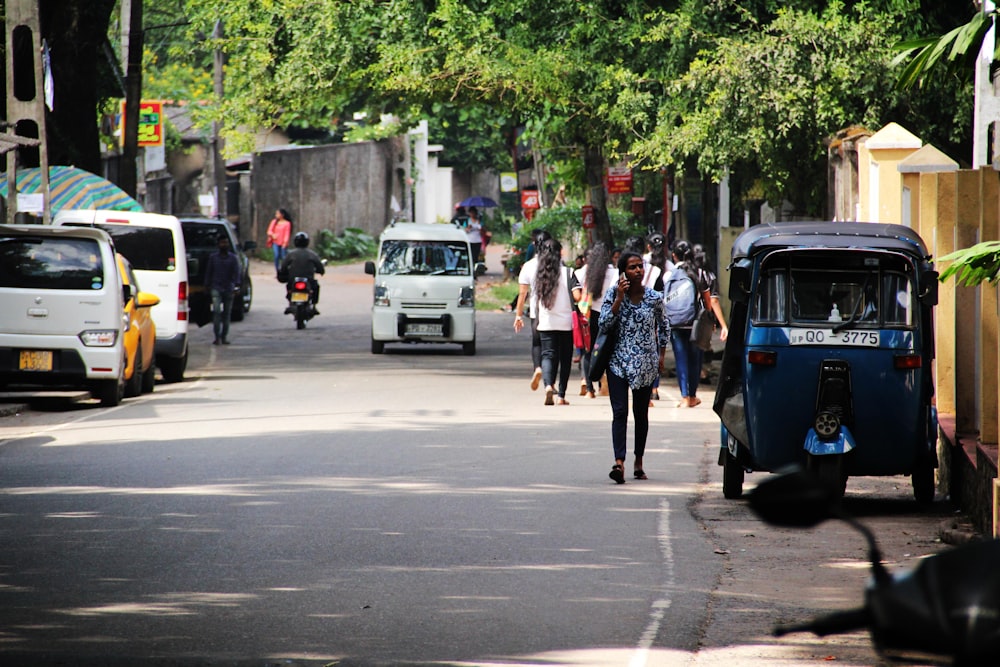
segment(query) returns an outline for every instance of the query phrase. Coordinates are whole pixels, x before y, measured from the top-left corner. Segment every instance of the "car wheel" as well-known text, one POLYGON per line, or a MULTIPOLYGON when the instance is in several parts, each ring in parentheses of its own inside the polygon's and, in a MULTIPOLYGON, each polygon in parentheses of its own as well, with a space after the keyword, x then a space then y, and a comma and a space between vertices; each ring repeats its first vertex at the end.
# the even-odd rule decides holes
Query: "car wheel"
POLYGON ((144 372, 141 355, 142 345, 140 341, 136 351, 135 359, 132 366, 132 374, 125 384, 124 393, 124 397, 135 397, 140 395, 142 390, 142 379, 144 372))
POLYGON ((242 297, 238 295, 233 301, 231 317, 231 321, 236 322, 243 321, 245 312, 244 311, 244 306, 242 297))
POLYGON ((251 309, 253 294, 253 288, 252 281, 248 273, 245 277, 245 286, 243 290, 242 299, 243 310, 244 314, 248 313, 251 309))
POLYGON ((124 370, 124 358, 122 361, 122 368, 117 379, 100 381, 97 386, 96 391, 92 392, 92 396, 99 399, 102 407, 114 407, 120 404, 124 396, 125 391, 124 370))
POLYGON ((152 393, 155 388, 155 367, 151 364, 149 368, 145 368, 142 375, 141 388, 142 393, 152 393))
POLYGON ((183 380, 184 373, 188 359, 188 352, 186 349, 182 357, 170 357, 162 356, 157 359, 157 365, 159 366, 165 382, 179 382, 183 380))
POLYGON ((932 462, 926 461, 918 464, 911 474, 911 481, 915 499, 919 504, 924 505, 932 503, 935 495, 935 472, 932 462))
POLYGON ((385 343, 382 341, 378 341, 372 338, 371 343, 371 350, 372 354, 380 355, 384 353, 385 343))
POLYGON ((476 341, 474 338, 472 341, 463 343, 462 345, 463 349, 463 354, 466 356, 474 356, 476 353, 476 341))

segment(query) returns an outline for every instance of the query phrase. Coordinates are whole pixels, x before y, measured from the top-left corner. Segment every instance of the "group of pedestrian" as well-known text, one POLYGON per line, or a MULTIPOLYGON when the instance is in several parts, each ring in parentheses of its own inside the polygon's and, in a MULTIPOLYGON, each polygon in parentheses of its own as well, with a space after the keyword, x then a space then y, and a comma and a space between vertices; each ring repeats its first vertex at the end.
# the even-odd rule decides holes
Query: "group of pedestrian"
POLYGON ((519 275, 519 292, 514 308, 514 331, 523 331, 525 316, 531 321, 533 371, 530 388, 545 387, 544 405, 569 405, 566 396, 574 354, 574 311, 583 316, 589 328, 589 347, 580 352, 581 381, 580 395, 595 398, 598 393, 591 371, 593 344, 600 334, 617 329, 617 338, 599 392, 608 394, 612 410, 612 439, 614 462, 609 476, 619 485, 625 482, 626 446, 630 394, 634 425, 633 478, 648 479, 642 463, 649 427, 648 411, 657 395, 667 345, 672 347, 681 399, 676 407, 693 408, 701 403, 696 394, 702 367, 702 351, 692 340, 692 328, 701 308, 710 310, 720 328, 722 341, 728 337, 728 329, 721 309, 716 276, 708 270, 704 250, 681 239, 668 248, 663 234, 629 238, 622 249, 610 249, 602 242, 593 243, 585 255, 585 262, 574 271, 564 265, 561 244, 543 229, 532 233, 533 256, 524 263, 519 275))

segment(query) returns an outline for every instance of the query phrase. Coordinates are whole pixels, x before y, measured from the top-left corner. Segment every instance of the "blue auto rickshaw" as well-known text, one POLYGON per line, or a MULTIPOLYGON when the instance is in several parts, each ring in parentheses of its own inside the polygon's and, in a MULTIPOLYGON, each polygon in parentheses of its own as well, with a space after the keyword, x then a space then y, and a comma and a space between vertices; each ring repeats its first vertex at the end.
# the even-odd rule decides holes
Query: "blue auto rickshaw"
POLYGON ((918 502, 933 501, 938 426, 933 400, 932 362, 934 349, 932 309, 937 300, 937 276, 923 240, 910 227, 876 223, 808 222, 763 224, 749 228, 735 240, 730 267, 731 320, 714 407, 722 422, 719 463, 723 468, 723 491, 725 498, 740 498, 746 471, 774 471, 791 464, 802 464, 843 495, 849 476, 909 475, 918 502))

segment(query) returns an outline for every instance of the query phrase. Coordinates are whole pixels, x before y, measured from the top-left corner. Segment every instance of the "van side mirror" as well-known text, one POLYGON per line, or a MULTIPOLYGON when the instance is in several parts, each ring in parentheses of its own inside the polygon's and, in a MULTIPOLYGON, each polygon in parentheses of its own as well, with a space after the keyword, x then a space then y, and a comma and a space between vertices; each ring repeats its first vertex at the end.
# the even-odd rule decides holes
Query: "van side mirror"
POLYGON ((479 262, 475 264, 474 275, 477 277, 481 276, 485 274, 487 270, 487 266, 483 262, 479 262))
POLYGON ((364 269, 365 273, 369 275, 375 275, 375 265, 373 261, 369 260, 365 262, 364 269))
POLYGON ((127 303, 132 297, 132 286, 128 284, 122 284, 122 293, 123 303, 127 303))

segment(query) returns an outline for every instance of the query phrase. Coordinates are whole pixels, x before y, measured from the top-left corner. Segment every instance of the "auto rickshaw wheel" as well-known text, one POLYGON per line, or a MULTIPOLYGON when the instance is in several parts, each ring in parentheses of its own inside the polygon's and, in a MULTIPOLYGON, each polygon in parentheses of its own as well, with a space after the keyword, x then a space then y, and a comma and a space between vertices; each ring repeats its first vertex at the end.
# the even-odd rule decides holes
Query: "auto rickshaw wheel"
POLYGON ((738 499, 742 497, 745 472, 744 468, 732 454, 726 451, 724 455, 723 466, 723 494, 725 499, 738 499))
POLYGON ((836 493, 837 497, 842 498, 846 491, 846 486, 848 477, 844 471, 843 455, 824 455, 820 456, 809 454, 807 461, 807 469, 823 483, 836 493))
POLYGON ((915 500, 920 504, 929 504, 933 502, 935 494, 935 479, 934 468, 932 464, 928 462, 921 462, 916 466, 911 475, 911 481, 915 500))

